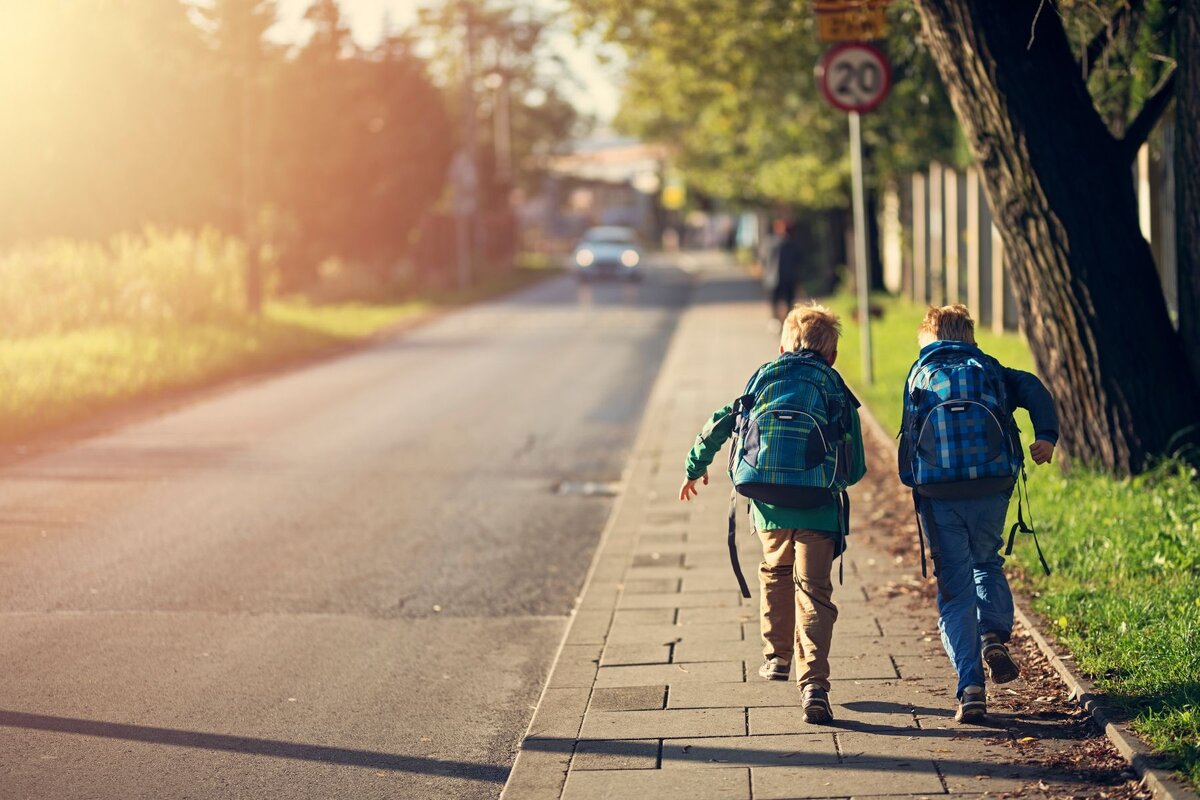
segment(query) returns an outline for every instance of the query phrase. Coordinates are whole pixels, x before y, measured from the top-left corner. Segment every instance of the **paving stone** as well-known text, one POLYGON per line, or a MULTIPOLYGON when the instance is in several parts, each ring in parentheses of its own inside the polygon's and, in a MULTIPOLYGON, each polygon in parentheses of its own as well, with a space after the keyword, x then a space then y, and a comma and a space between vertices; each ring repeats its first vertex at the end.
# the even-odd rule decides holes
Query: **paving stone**
POLYGON ((904 731, 846 732, 837 735, 845 763, 857 763, 876 760, 893 760, 899 758, 925 758, 937 761, 969 763, 1006 762, 1012 759, 1011 739, 1005 731, 962 726, 957 729, 909 729, 904 731))
MULTIPOLYGON (((648 565, 634 565, 629 568, 625 576, 627 580, 651 579, 660 578, 708 578, 720 575, 732 581, 735 589, 737 588, 736 581, 730 573, 727 566, 723 568, 715 566, 705 568, 689 567, 653 563, 648 565)), ((727 588, 725 585, 716 588, 727 588)))
POLYGON ((660 743, 656 738, 647 740, 614 740, 582 741, 578 742, 571 764, 571 770, 604 770, 657 769, 660 743))
POLYGON ((603 611, 579 611, 574 615, 565 643, 569 645, 596 644, 604 644, 613 615, 611 608, 603 611))
POLYGON ((670 546, 678 546, 686 543, 686 528, 663 529, 649 528, 643 528, 638 533, 637 537, 640 545, 670 546))
POLYGON ((730 769, 720 770, 645 770, 571 771, 562 796, 563 800, 630 800, 634 798, 652 798, 656 800, 750 800, 750 782, 747 769, 730 769))
POLYGON ((544 691, 530 726, 527 738, 536 739, 576 739, 591 693, 591 687, 585 688, 549 688, 544 691))
MULTIPOLYGON (((740 591, 735 577, 730 569, 721 570, 706 570, 702 572, 697 570, 695 574, 687 574, 682 577, 681 591, 689 592, 696 591, 711 591, 731 589, 735 591, 740 591)), ((756 575, 749 564, 743 564, 743 569, 752 593, 757 596, 758 590, 756 575)))
MULTIPOLYGON (((884 712, 868 712, 838 702, 836 689, 829 695, 835 721, 828 726, 831 731, 870 732, 888 735, 898 730, 918 731, 913 714, 900 711, 884 712)), ((749 731, 753 735, 780 735, 812 732, 813 726, 805 722, 799 707, 801 703, 799 690, 795 690, 791 708, 780 705, 748 708, 749 731)))
POLYGON ((666 593, 680 591, 682 577, 664 577, 662 578, 652 578, 630 579, 624 580, 623 589, 626 593, 666 593))
POLYGON ((632 624, 639 625, 674 625, 676 621, 676 608, 632 608, 628 609, 617 609, 613 620, 614 626, 620 626, 632 624))
MULTIPOLYGON (((852 658, 830 657, 830 679, 835 685, 842 681, 885 680, 895 680, 897 676, 890 658, 879 656, 874 657, 852 658)), ((757 653, 745 661, 747 675, 755 676, 763 660, 762 655, 757 653)), ((798 677, 798 666, 794 660, 789 678, 795 681, 798 677)))
POLYGON ((663 709, 667 693, 667 685, 657 686, 613 687, 600 687, 593 690, 588 708, 588 712, 603 711, 630 711, 663 709))
POLYGON ((719 768, 735 766, 832 765, 839 761, 833 734, 821 732, 786 736, 743 736, 714 738, 670 739, 663 742, 662 765, 663 770, 682 768, 719 768))
POLYGON ((725 624, 697 624, 688 626, 672 625, 627 625, 614 628, 608 640, 613 644, 666 644, 684 641, 717 640, 738 640, 742 639, 740 626, 725 624))
POLYGON ((874 762, 869 764, 801 767, 758 767, 751 770, 754 800, 794 800, 798 798, 863 797, 888 794, 895 794, 897 785, 902 785, 915 794, 944 795, 941 780, 932 761, 899 760, 892 762, 874 762))
POLYGON ((653 552, 639 554, 634 556, 632 562, 632 567, 647 567, 660 565, 667 566, 682 567, 684 558, 683 554, 663 555, 659 553, 653 552))
POLYGON ((706 736, 740 736, 746 733, 745 713, 743 709, 730 708, 655 711, 591 712, 586 716, 580 738, 594 739, 671 738, 706 736))
POLYGON ((610 644, 604 648, 601 658, 601 666, 631 665, 638 664, 668 663, 671 657, 671 649, 670 645, 652 644, 610 644))
MULTIPOLYGON (((687 593, 633 594, 626 592, 620 597, 618 608, 622 609, 645 608, 702 609, 706 612, 712 609, 740 606, 741 597, 735 589, 726 591, 699 593, 687 593)), ((724 621, 718 617, 705 619, 705 623, 724 621)))
POLYGON ((558 798, 562 793, 571 760, 571 748, 574 744, 573 740, 569 742, 559 742, 557 749, 522 749, 518 753, 504 791, 505 800, 545 800, 549 798, 558 798))
MULTIPOLYGON (((758 625, 760 611, 756 605, 742 605, 738 603, 728 603, 721 607, 694 607, 680 606, 680 612, 678 616, 678 623, 685 624, 726 622, 733 624, 752 623, 758 625)), ((742 600, 735 589, 721 593, 705 592, 689 593, 685 596, 723 596, 732 595, 735 600, 742 600)))
POLYGON ((555 688, 582 687, 590 688, 594 683, 599 663, 602 645, 565 645, 559 655, 547 686, 555 688))
POLYGON ((752 639, 742 640, 700 640, 686 639, 675 646, 675 658, 680 661, 692 662, 741 659, 746 660, 762 660, 762 645, 757 636, 752 639))
POLYGON ((596 686, 601 687, 697 683, 716 684, 740 683, 744 681, 743 662, 738 661, 721 662, 677 663, 647 665, 609 666, 601 668, 596 676, 596 686))
POLYGON ((952 679, 956 677, 953 667, 944 652, 924 656, 918 655, 901 655, 895 656, 896 666, 903 678, 935 678, 941 680, 952 679))

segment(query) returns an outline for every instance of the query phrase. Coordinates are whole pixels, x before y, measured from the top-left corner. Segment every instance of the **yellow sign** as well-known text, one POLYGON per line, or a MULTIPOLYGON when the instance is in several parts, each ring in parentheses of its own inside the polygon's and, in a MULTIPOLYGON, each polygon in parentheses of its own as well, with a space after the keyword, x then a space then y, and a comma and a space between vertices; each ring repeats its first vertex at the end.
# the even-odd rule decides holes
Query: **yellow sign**
POLYGON ((884 7, 870 7, 860 6, 856 8, 836 11, 818 11, 816 19, 818 41, 827 42, 866 41, 881 39, 886 37, 888 26, 884 7))
POLYGON ((890 0, 813 0, 813 9, 816 14, 818 40, 828 42, 865 41, 885 38, 888 30, 886 10, 890 0))

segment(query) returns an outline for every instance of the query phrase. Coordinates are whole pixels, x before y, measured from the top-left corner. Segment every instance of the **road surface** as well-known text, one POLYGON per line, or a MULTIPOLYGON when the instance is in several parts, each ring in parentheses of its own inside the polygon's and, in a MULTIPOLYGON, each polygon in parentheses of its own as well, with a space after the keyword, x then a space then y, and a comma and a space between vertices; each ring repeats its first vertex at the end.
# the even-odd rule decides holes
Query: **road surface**
POLYGON ((637 291, 607 284, 581 295, 569 278, 557 278, 500 301, 464 309, 362 352, 221 392, 162 415, 0 469, 0 798, 491 798, 500 792, 610 509, 612 496, 558 492, 559 485, 618 481, 643 404, 690 287, 686 273, 662 264, 637 291))

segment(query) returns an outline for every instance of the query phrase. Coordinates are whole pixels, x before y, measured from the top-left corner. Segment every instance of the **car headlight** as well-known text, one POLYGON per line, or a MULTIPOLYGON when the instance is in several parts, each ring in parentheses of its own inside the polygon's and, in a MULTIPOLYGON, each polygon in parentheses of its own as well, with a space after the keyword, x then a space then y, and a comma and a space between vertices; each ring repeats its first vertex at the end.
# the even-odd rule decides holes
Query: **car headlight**
POLYGON ((633 249, 623 251, 620 257, 620 260, 623 265, 630 268, 637 266, 640 260, 639 254, 633 249))
POLYGON ((578 266, 583 267, 587 267, 593 264, 595 260, 595 256, 593 252, 587 249, 581 249, 576 253, 575 260, 578 266))

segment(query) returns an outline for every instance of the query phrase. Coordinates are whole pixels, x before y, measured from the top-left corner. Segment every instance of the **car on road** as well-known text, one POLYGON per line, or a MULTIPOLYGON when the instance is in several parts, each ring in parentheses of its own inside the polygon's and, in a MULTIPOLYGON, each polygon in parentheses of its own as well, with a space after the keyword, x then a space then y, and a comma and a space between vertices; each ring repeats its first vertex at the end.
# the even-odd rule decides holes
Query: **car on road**
POLYGON ((632 228, 621 226, 598 226, 586 231, 573 251, 571 263, 574 272, 581 280, 608 277, 630 280, 640 279, 642 258, 637 232, 632 228))

